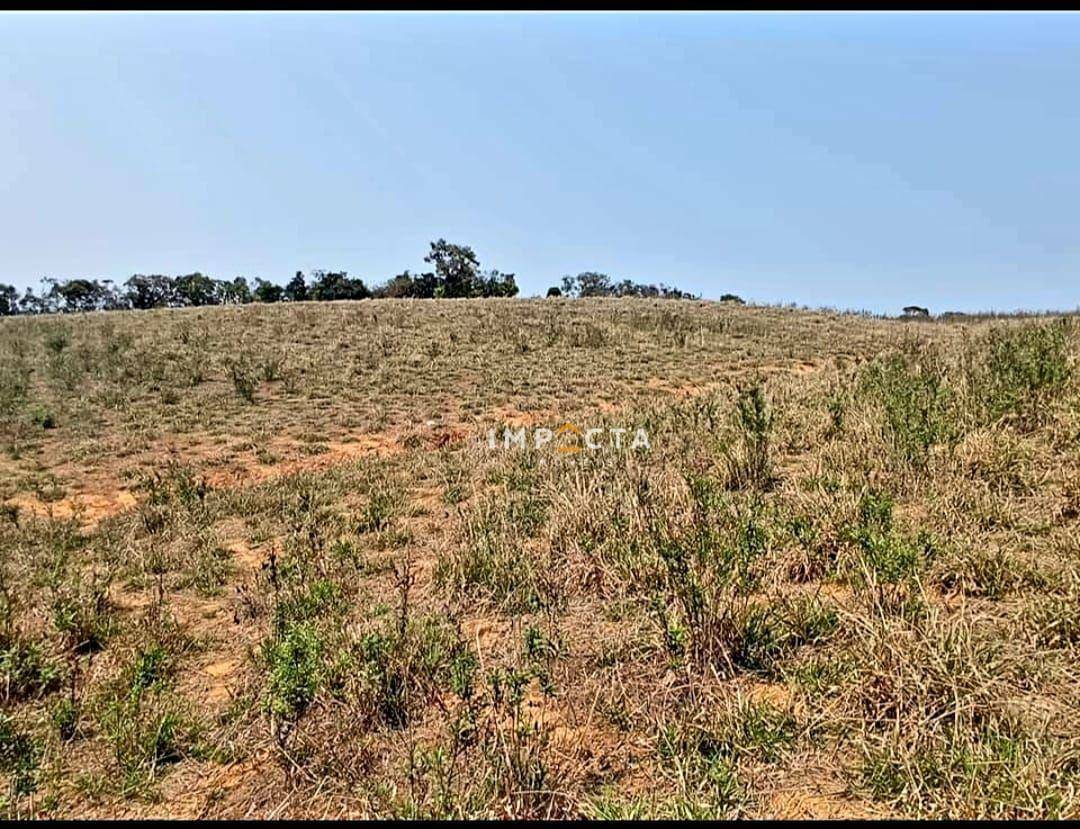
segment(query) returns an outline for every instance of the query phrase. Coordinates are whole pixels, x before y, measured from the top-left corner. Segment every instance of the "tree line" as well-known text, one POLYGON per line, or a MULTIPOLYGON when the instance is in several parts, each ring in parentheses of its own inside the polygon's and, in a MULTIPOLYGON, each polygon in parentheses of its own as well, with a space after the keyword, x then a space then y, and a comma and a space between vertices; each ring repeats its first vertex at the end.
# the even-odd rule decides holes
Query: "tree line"
MULTIPOLYGON (((168 308, 259 303, 355 300, 370 298, 457 298, 512 297, 519 293, 514 274, 495 270, 483 271, 473 248, 440 239, 432 243, 424 261, 434 267, 430 272, 412 274, 407 270, 381 284, 370 287, 360 278, 350 277, 346 271, 313 270, 307 276, 299 270, 285 285, 257 278, 251 283, 243 277, 222 281, 198 272, 177 276, 136 274, 120 285, 108 279, 43 279, 38 293, 29 287, 21 297, 14 287, 0 283, 0 315, 66 313, 107 310, 168 308)), ((625 280, 618 282, 603 274, 587 272, 562 279, 562 286, 549 289, 548 296, 590 297, 601 296, 630 296, 672 298, 694 298, 691 294, 666 286, 644 285, 625 280)))
POLYGON ((591 271, 581 273, 576 276, 563 276, 561 287, 555 286, 548 289, 547 296, 552 297, 564 296, 577 298, 582 297, 634 297, 676 299, 697 299, 697 296, 673 287, 650 284, 635 283, 627 279, 615 281, 606 274, 591 271))

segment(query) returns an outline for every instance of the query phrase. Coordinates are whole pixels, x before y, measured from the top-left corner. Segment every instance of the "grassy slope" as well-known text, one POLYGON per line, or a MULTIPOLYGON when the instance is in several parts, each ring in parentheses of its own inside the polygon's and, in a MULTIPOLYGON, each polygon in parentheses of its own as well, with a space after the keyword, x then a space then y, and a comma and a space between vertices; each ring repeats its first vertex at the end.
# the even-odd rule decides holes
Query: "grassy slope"
POLYGON ((1076 365, 1080 332, 1069 320, 990 321, 947 325, 707 303, 624 301, 371 302, 0 320, 0 551, 0 762, 9 814, 634 816, 1077 815, 1080 612, 1080 382, 1076 365), (483 443, 488 427, 559 424, 647 427, 651 451, 489 452, 483 443))

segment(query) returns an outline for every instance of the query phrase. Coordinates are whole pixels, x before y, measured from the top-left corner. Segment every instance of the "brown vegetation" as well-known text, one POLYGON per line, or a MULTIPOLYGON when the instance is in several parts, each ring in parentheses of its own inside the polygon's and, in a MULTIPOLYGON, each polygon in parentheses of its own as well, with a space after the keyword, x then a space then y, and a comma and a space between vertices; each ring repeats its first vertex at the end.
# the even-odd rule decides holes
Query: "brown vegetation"
POLYGON ((691 301, 555 299, 423 302, 388 300, 2 319, 0 330, 0 771, 8 816, 367 817, 1080 816, 1080 687, 1075 666, 1080 639, 1080 331, 1071 319, 922 322, 691 301), (651 449, 490 451, 488 428, 559 425, 645 427, 651 449))

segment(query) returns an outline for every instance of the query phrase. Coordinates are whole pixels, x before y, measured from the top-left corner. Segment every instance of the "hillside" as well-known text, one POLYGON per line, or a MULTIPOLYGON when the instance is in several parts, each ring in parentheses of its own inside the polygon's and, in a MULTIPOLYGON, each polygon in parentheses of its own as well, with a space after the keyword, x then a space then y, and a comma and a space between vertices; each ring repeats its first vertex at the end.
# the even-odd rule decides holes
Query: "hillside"
POLYGON ((1079 816, 1080 757, 1080 330, 1075 319, 913 321, 680 300, 483 300, 302 303, 0 318, 0 760, 7 815, 224 817, 1079 816))

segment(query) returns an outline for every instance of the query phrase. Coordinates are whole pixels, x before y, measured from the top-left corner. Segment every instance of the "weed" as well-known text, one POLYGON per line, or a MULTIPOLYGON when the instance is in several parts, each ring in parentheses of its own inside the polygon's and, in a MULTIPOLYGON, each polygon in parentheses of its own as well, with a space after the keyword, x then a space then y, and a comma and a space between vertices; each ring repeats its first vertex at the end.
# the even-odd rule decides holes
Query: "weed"
POLYGON ((11 795, 19 797, 33 792, 37 786, 37 774, 42 752, 41 746, 30 734, 20 728, 9 715, 0 713, 0 770, 8 776, 11 795))
POLYGON ((936 445, 953 441, 958 435, 954 395, 948 383, 942 366, 931 356, 919 353, 917 344, 911 343, 905 351, 874 362, 863 374, 862 385, 882 406, 884 435, 895 459, 920 471, 925 471, 931 448, 936 445))
POLYGON ((40 644, 25 641, 19 637, 0 652, 0 692, 4 701, 8 703, 48 693, 56 688, 62 679, 60 667, 47 658, 40 644))
POLYGON ((226 361, 226 367, 236 393, 247 403, 253 403, 261 374, 260 369, 254 362, 251 356, 246 352, 241 352, 226 361))
POLYGON ((438 579, 457 595, 485 600, 501 606, 508 612, 539 609, 557 604, 560 598, 558 574, 550 569, 555 565, 539 558, 541 552, 530 546, 526 535, 535 529, 535 513, 521 506, 521 501, 510 500, 509 504, 487 501, 477 506, 464 520, 462 544, 440 560, 436 573, 438 579))
POLYGON ((448 689, 461 699, 469 699, 474 691, 475 658, 454 627, 435 617, 425 617, 415 620, 407 620, 404 627, 371 631, 359 640, 354 650, 359 678, 357 692, 360 709, 376 721, 391 728, 403 729, 409 722, 411 717, 441 689, 448 689))
POLYGON ((1076 523, 1080 513, 1075 322, 1013 320, 899 325, 863 314, 627 300, 307 303, 0 320, 0 691, 0 764, 7 815, 114 814, 124 796, 152 800, 129 809, 176 817, 196 795, 206 816, 333 813, 440 818, 711 818, 869 813, 890 817, 1069 817, 1078 815, 1074 660, 1080 647, 1076 523), (479 433, 510 418, 522 424, 645 425, 649 452, 488 452, 479 433), (204 793, 192 787, 221 776, 195 761, 220 758, 240 761, 204 793), (432 450, 428 421, 455 438, 432 450), (728 382, 767 376, 728 399, 728 382))
POLYGON ((272 727, 282 743, 287 736, 290 728, 304 713, 314 700, 323 672, 323 641, 311 623, 290 623, 282 632, 264 643, 262 655, 269 674, 264 706, 271 717, 272 727))
POLYGON ((769 448, 770 436, 774 418, 770 411, 761 385, 755 385, 741 393, 736 403, 736 424, 738 428, 738 446, 727 456, 728 472, 728 486, 733 489, 749 489, 768 490, 774 482, 774 475, 769 448))
POLYGON ((88 581, 75 575, 68 582, 57 585, 53 600, 53 626, 75 652, 86 653, 102 649, 115 628, 115 619, 108 595, 111 575, 94 572, 88 581))
POLYGON ((675 783, 677 794, 667 802, 661 812, 663 816, 686 820, 731 817, 737 814, 745 802, 747 795, 730 750, 731 746, 722 740, 716 740, 709 731, 694 724, 676 722, 660 727, 657 739, 657 751, 666 775, 675 783))
POLYGON ((973 346, 974 355, 968 355, 967 367, 974 390, 979 420, 984 423, 1013 416, 1026 423, 1038 423, 1044 419, 1047 404, 1064 389, 1072 374, 1069 352, 1069 340, 1075 328, 1069 318, 1052 322, 1018 327, 999 327, 990 330, 983 340, 973 346))

